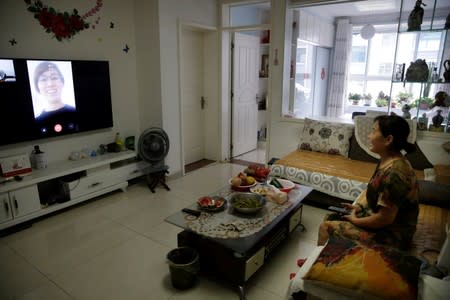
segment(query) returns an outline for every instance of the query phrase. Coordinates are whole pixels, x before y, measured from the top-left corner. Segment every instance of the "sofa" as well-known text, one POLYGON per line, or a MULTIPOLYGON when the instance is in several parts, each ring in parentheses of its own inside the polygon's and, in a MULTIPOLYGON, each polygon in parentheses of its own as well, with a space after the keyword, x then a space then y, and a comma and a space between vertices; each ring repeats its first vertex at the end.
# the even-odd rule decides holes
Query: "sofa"
MULTIPOLYGON (((357 116, 353 124, 345 124, 321 121, 306 118, 299 140, 298 148, 280 159, 273 159, 270 166, 272 175, 288 179, 301 184, 313 187, 314 191, 305 199, 305 203, 321 207, 338 206, 343 202, 353 202, 366 187, 369 180, 375 169, 378 160, 375 154, 370 152, 368 145, 367 136, 373 123, 373 116, 357 116)), ((416 124, 414 120, 409 120, 411 132, 408 141, 415 144, 417 150, 406 155, 414 169, 419 180, 420 198, 420 211, 417 229, 411 249, 408 253, 404 255, 422 259, 425 251, 431 251, 437 255, 448 237, 446 228, 450 225, 450 183, 445 176, 450 166, 434 166, 429 162, 416 143, 416 124), (441 178, 440 182, 436 182, 437 177, 441 178)), ((349 297, 378 298, 372 294, 361 293, 361 289, 357 288, 352 290, 346 289, 315 280, 303 280, 304 276, 308 273, 313 265, 319 261, 324 253, 324 247, 317 247, 307 260, 307 264, 299 270, 292 280, 287 294, 289 298, 294 295, 302 295, 302 291, 310 292, 320 297, 334 299, 341 298, 345 299, 349 297)), ((373 253, 372 249, 367 249, 359 245, 351 245, 352 249, 364 249, 365 253, 373 253)), ((353 269, 349 268, 345 274, 350 274, 353 269)), ((383 252, 382 257, 389 257, 383 252)), ((386 252, 394 253, 393 249, 386 252)), ((328 247, 343 247, 329 245, 328 247)), ((332 241, 337 244, 341 241, 332 241)))
MULTIPOLYGON (((369 149, 367 136, 371 129, 374 116, 356 116, 354 124, 339 123, 320 121, 306 118, 299 139, 299 147, 281 158, 273 158, 269 163, 271 175, 288 179, 301 184, 313 187, 314 191, 305 199, 305 203, 325 208, 331 205, 339 205, 342 201, 353 202, 365 188, 376 167, 378 160, 377 154, 372 153, 369 149)), ((420 195, 420 202, 426 204, 448 209, 450 208, 450 165, 433 165, 425 156, 416 142, 416 121, 408 120, 411 133, 407 140, 415 145, 415 151, 405 154, 415 171, 419 181, 420 195)))

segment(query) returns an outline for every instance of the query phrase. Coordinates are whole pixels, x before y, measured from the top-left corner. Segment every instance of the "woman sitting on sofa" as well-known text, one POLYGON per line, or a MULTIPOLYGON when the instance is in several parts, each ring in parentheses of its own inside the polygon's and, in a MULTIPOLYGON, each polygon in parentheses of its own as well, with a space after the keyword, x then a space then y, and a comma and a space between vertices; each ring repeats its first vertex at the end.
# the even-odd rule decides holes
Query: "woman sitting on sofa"
POLYGON ((402 154, 401 150, 409 151, 414 149, 413 145, 406 141, 410 130, 406 121, 399 116, 390 116, 385 115, 375 117, 371 133, 369 134, 370 150, 381 156, 375 171, 370 180, 366 189, 358 198, 354 205, 343 204, 351 213, 341 216, 334 214, 329 215, 319 228, 318 245, 325 245, 330 235, 335 235, 371 243, 387 244, 404 250, 409 247, 415 231, 419 209, 418 198, 418 185, 414 171, 409 162, 402 154))

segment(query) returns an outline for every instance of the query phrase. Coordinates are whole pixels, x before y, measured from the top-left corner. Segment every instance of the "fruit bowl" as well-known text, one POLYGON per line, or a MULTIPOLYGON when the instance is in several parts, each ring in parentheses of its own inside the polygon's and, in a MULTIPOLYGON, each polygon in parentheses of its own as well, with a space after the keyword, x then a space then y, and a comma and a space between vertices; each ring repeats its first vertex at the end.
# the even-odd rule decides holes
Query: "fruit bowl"
POLYGON ((267 177, 270 172, 270 170, 269 168, 258 165, 249 165, 243 172, 249 176, 253 176, 254 177, 256 181, 261 182, 261 183, 266 181, 267 177))
POLYGON ((265 196, 270 193, 274 193, 279 190, 273 186, 268 184, 264 184, 258 183, 258 184, 250 188, 250 192, 261 195, 261 196, 265 196))
POLYGON ((232 208, 237 211, 244 214, 255 214, 259 212, 263 208, 266 203, 266 199, 262 196, 254 193, 235 193, 229 198, 229 203, 232 208))
POLYGON ((249 185, 244 185, 236 186, 232 184, 232 177, 229 181, 229 183, 231 187, 232 190, 240 192, 247 192, 249 191, 251 187, 255 186, 257 184, 256 181, 253 184, 249 185))
POLYGON ((200 197, 197 201, 198 207, 202 210, 210 212, 215 212, 220 211, 224 209, 226 205, 226 199, 220 196, 202 196, 204 197, 200 197))
MULTIPOLYGON (((289 193, 294 187, 295 189, 295 183, 289 180, 278 178, 275 179, 282 185, 282 187, 278 187, 279 190, 284 192, 289 193)), ((275 185, 271 183, 271 181, 270 179, 267 183, 272 186, 273 186, 277 187, 275 185)))

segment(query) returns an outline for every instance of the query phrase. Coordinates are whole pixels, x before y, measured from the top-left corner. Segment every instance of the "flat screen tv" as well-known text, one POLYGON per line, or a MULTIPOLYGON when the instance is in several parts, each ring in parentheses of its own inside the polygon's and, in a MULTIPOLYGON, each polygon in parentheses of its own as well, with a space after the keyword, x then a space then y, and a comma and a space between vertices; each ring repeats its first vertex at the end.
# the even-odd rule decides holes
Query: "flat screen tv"
POLYGON ((113 122, 109 70, 109 63, 105 61, 29 59, 17 58, 0 58, 0 126, 2 134, 0 138, 0 145, 12 144, 21 142, 113 127, 113 122))

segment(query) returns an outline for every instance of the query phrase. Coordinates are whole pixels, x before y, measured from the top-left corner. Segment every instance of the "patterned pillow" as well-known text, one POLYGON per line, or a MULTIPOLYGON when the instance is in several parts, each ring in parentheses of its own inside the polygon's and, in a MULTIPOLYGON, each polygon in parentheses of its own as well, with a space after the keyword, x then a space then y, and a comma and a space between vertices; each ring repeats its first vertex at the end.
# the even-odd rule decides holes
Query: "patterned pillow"
POLYGON ((314 151, 341 155, 347 158, 350 144, 350 139, 353 134, 354 126, 349 124, 323 122, 305 118, 303 131, 301 137, 300 143, 298 149, 305 150, 314 151))
POLYGON ((417 291, 420 268, 422 261, 415 257, 391 247, 380 245, 366 245, 353 240, 334 237, 330 237, 328 242, 313 265, 303 279, 310 284, 323 287, 334 290, 339 293, 351 296, 360 295, 357 297, 368 298, 367 295, 378 297, 385 299, 417 299, 417 291))

